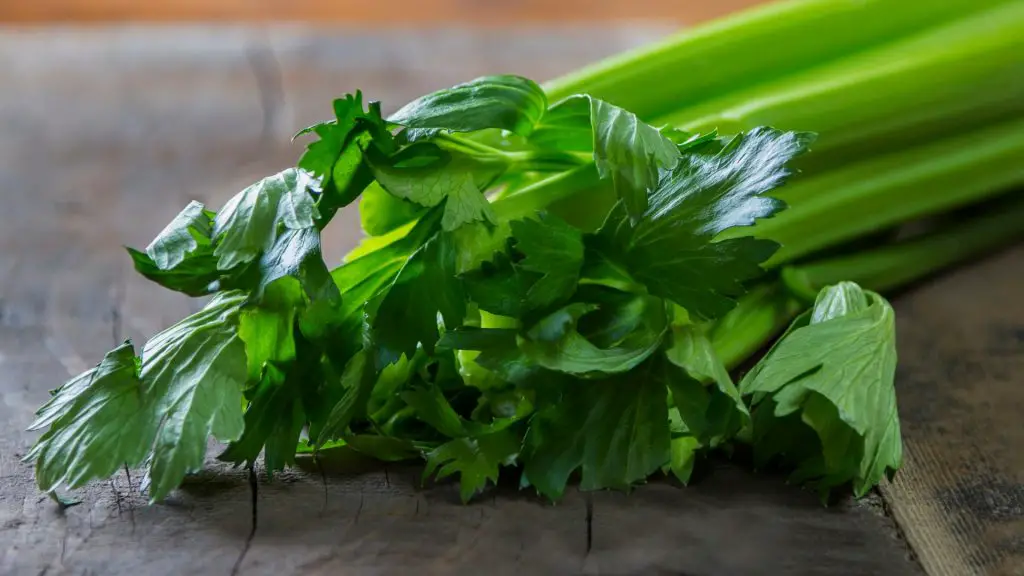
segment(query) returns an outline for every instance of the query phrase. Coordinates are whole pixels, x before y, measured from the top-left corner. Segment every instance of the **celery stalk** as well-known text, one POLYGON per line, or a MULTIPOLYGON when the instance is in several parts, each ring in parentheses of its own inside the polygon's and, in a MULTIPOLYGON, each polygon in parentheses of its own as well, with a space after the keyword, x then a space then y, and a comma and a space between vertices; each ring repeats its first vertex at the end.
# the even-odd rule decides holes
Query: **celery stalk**
POLYGON ((916 147, 907 151, 854 163, 847 167, 797 181, 780 189, 776 195, 790 206, 774 218, 759 221, 752 229, 734 230, 723 236, 750 234, 779 242, 783 246, 766 265, 774 266, 912 219, 954 208, 984 199, 1024 181, 1024 117, 1015 121, 916 147))
POLYGON ((657 121, 692 131, 716 130, 728 134, 763 125, 799 130, 813 130, 819 134, 812 162, 821 162, 827 149, 864 142, 870 143, 863 152, 876 153, 925 138, 945 135, 977 124, 979 120, 996 119, 1024 111, 1024 3, 1013 3, 984 11, 871 50, 836 61, 692 107, 681 108, 657 121), (921 125, 930 126, 931 134, 923 134, 916 128, 921 125))
POLYGON ((1024 238, 1024 197, 1009 199, 987 208, 983 213, 951 227, 945 227, 921 237, 850 254, 785 268, 782 272, 782 281, 773 280, 755 287, 738 301, 736 308, 710 326, 709 335, 716 352, 728 368, 732 369, 750 357, 781 333, 793 318, 812 301, 820 288, 845 280, 853 281, 874 291, 889 291, 897 289, 954 265, 971 260, 1016 239, 1024 238))
POLYGON ((797 0, 769 4, 684 31, 661 42, 608 59, 547 83, 543 87, 553 101, 575 93, 587 93, 628 109, 648 120, 718 97, 767 82, 996 6, 1008 4, 1013 0, 943 0, 938 2, 922 0, 797 0))
POLYGON ((821 287, 847 279, 851 279, 875 291, 893 290, 955 264, 998 248, 1015 239, 1024 238, 1024 196, 990 207, 985 213, 918 239, 887 245, 849 255, 839 256, 784 269, 783 275, 790 289, 812 299, 821 287))

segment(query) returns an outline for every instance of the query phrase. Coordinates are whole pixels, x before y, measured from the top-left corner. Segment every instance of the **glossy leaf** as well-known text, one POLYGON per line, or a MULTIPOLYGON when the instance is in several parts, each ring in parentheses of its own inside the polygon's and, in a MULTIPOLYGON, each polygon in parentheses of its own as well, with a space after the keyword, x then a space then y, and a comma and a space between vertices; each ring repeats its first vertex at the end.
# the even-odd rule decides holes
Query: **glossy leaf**
POLYGON ((544 91, 534 81, 516 76, 504 75, 483 77, 426 95, 404 106, 388 118, 389 122, 405 126, 408 140, 412 141, 433 136, 442 131, 469 132, 492 128, 510 131, 521 136, 528 135, 548 107, 544 91))
POLYGON ((625 209, 621 207, 611 213, 594 242, 595 248, 611 256, 654 294, 664 297, 681 306, 698 319, 715 319, 733 307, 735 298, 744 292, 744 284, 764 273, 760 265, 779 247, 771 241, 742 237, 715 241, 718 234, 731 228, 750 226, 758 219, 772 216, 784 207, 780 201, 763 195, 782 184, 791 171, 786 164, 805 150, 809 140, 806 135, 769 129, 755 129, 746 134, 736 136, 720 149, 702 153, 685 155, 672 171, 664 176, 650 197, 650 205, 634 226, 630 223, 625 209))
POLYGON ((293 230, 313 227, 318 214, 313 198, 309 193, 310 179, 305 172, 295 169, 289 169, 266 178, 248 187, 228 201, 215 217, 213 234, 216 244, 214 253, 218 258, 218 268, 223 271, 256 259, 261 253, 270 250, 278 236, 279 226, 293 230))

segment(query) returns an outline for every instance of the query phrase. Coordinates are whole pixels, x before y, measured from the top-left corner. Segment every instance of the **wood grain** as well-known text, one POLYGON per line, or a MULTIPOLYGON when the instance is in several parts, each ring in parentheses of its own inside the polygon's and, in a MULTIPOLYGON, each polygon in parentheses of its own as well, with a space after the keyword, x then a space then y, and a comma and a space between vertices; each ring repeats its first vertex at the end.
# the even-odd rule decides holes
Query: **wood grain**
POLYGON ((884 486, 884 494, 928 573, 937 576, 980 574, 1019 576, 1024 574, 1024 429, 1024 309, 1024 245, 918 289, 897 304, 900 355, 898 390, 906 449, 904 469, 893 484, 884 486))
POLYGON ((375 25, 440 24, 507 25, 511 23, 582 23, 647 20, 689 24, 715 18, 754 4, 758 0, 718 0, 714 2, 658 0, 635 0, 628 2, 616 0, 527 0, 505 1, 483 0, 392 0, 380 2, 367 2, 356 0, 216 0, 170 0, 163 2, 141 2, 137 0, 12 0, 0 4, 0 21, 24 24, 67 22, 250 22, 365 23, 375 25))

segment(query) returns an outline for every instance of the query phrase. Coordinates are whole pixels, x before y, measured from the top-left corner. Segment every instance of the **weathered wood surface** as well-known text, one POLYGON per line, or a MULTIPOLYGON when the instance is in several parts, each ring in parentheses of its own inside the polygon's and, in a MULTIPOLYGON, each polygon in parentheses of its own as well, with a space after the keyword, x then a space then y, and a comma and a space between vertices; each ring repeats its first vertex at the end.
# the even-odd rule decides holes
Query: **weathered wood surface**
MULTIPOLYGON (((19 462, 35 436, 23 431, 48 390, 90 365, 123 336, 143 340, 197 306, 134 275, 120 244, 143 245, 191 198, 218 204, 251 180, 293 163, 299 150, 287 142, 294 129, 325 116, 331 98, 357 86, 392 108, 421 93, 490 71, 520 72, 542 79, 664 32, 647 29, 604 30, 595 44, 593 31, 561 32, 527 30, 478 34, 450 30, 386 35, 354 31, 312 34, 296 30, 265 34, 239 29, 174 29, 0 34, 0 326, 0 574, 228 574, 246 547, 251 525, 250 493, 244 474, 213 465, 165 503, 148 508, 124 475, 84 490, 82 505, 62 511, 35 490, 30 469, 19 462)), ((593 494, 589 515, 585 496, 573 492, 556 508, 507 490, 471 506, 459 506, 450 485, 419 490, 412 467, 370 470, 341 466, 325 475, 302 468, 259 488, 257 532, 237 568, 244 574, 765 574, 913 574, 919 571, 877 499, 823 510, 813 495, 726 465, 698 485, 684 490, 656 483, 629 495, 593 494)), ((907 472, 887 491, 891 505, 928 570, 936 574, 1011 573, 1021 556, 1021 440, 1022 307, 1012 296, 1024 293, 1024 251, 1018 250, 907 295, 898 302, 901 360, 900 391, 908 445, 907 472)), ((328 258, 336 258, 354 242, 355 215, 347 212, 327 236, 328 258)))

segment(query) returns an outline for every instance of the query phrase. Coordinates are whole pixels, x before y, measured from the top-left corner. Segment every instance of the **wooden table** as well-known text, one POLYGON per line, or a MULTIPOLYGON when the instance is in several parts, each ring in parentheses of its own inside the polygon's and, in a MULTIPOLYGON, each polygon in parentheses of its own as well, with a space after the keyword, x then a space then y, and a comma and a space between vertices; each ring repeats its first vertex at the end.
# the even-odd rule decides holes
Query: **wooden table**
MULTIPOLYGON (((898 389, 906 443, 906 468, 879 496, 824 509, 812 494, 722 463, 700 484, 683 490, 656 481, 631 495, 572 493, 556 507, 505 489, 468 507, 458 504, 451 485, 419 489, 416 467, 339 466, 324 472, 300 468, 260 487, 256 505, 258 528, 251 534, 253 510, 245 474, 213 464, 165 502, 149 508, 125 475, 83 490, 83 504, 63 511, 35 489, 31 469, 19 461, 36 436, 23 431, 51 388, 98 361, 104 351, 126 336, 140 341, 197 308, 197 304, 135 276, 121 244, 142 246, 191 198, 217 205, 252 180, 293 163, 300 151, 287 140, 295 129, 328 115, 331 98, 358 87, 392 109, 416 95, 485 73, 515 72, 543 79, 667 32, 653 28, 466 30, 371 32, 348 29, 178 27, 0 32, 0 437, 0 573, 5 574, 480 574, 831 574, 950 574, 1024 574, 1024 272, 1024 249, 1018 248, 915 289, 897 299, 900 354, 898 389)), ((327 234, 328 258, 338 258, 357 239, 355 214, 346 212, 327 234)))

